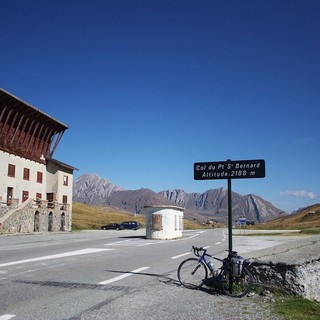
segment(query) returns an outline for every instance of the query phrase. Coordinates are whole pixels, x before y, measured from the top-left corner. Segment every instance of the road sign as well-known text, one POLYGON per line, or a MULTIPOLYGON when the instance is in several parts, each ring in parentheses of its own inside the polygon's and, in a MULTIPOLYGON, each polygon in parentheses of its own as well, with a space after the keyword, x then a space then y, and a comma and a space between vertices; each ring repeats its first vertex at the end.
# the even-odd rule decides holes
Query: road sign
POLYGON ((194 180, 206 180, 225 179, 260 178, 265 178, 265 161, 261 159, 257 160, 248 160, 230 161, 232 160, 217 162, 206 162, 194 163, 194 180))
POLYGON ((239 218, 239 222, 242 224, 245 224, 246 222, 246 218, 239 218))

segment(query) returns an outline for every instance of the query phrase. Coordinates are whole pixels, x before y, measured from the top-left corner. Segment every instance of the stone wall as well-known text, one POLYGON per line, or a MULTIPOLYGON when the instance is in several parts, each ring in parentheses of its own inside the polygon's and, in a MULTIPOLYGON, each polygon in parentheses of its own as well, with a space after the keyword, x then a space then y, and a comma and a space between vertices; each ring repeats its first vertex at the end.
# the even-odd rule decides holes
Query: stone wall
POLYGON ((4 215, 0 221, 0 233, 22 233, 45 232, 71 231, 72 215, 67 206, 62 205, 58 205, 50 207, 42 203, 39 205, 33 201, 29 201, 23 206, 13 208, 4 215))
POLYGON ((303 263, 294 264, 280 263, 282 262, 274 263, 266 261, 253 260, 250 267, 254 280, 256 286, 273 290, 277 290, 287 294, 300 296, 308 299, 320 301, 320 258, 315 258, 303 263))

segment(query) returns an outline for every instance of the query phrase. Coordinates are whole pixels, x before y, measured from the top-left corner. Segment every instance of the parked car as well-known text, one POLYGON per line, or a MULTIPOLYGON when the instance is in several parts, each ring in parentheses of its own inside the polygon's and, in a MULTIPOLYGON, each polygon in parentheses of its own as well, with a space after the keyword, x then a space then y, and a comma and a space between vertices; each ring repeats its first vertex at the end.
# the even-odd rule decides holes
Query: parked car
POLYGON ((123 229, 130 229, 137 230, 141 227, 140 226, 139 222, 135 221, 125 221, 121 223, 123 229))
POLYGON ((120 224, 116 223, 112 223, 105 225, 101 226, 101 229, 106 230, 122 230, 123 228, 124 227, 120 224))

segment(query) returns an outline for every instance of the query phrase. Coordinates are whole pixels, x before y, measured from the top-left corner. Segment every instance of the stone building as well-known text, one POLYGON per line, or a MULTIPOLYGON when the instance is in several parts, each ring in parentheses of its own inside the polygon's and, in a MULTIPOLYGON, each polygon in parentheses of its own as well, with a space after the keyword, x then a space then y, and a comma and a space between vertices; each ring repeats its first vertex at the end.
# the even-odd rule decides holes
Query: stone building
POLYGON ((72 217, 72 196, 73 172, 77 169, 53 158, 53 154, 57 147, 64 133, 68 129, 66 125, 0 88, 0 233, 21 233, 67 231, 71 231, 72 217))

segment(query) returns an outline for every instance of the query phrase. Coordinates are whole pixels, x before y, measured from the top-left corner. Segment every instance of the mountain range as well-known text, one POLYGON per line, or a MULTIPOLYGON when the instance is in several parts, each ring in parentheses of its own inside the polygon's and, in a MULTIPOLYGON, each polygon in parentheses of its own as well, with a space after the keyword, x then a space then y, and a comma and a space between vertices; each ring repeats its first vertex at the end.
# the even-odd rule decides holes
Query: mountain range
MULTIPOLYGON (((145 206, 150 205, 174 205, 184 208, 184 214, 185 218, 201 222, 205 222, 209 220, 226 224, 228 220, 228 191, 224 188, 212 189, 208 190, 203 193, 188 193, 178 189, 155 192, 149 189, 126 190, 112 183, 96 174, 83 174, 74 181, 73 186, 73 201, 80 202, 90 205, 98 206, 102 206, 108 205, 126 210, 136 214, 140 214, 144 215, 146 212, 145 206)), ((233 222, 238 223, 240 217, 244 217, 248 220, 258 223, 265 222, 283 215, 288 215, 283 210, 276 208, 273 204, 254 194, 242 195, 238 193, 232 192, 232 208, 233 222)))

